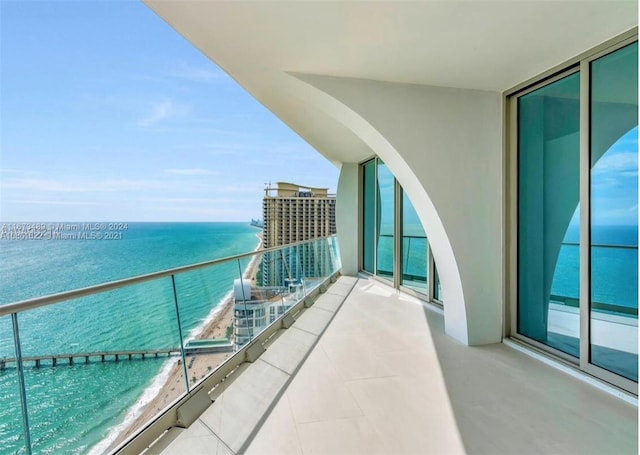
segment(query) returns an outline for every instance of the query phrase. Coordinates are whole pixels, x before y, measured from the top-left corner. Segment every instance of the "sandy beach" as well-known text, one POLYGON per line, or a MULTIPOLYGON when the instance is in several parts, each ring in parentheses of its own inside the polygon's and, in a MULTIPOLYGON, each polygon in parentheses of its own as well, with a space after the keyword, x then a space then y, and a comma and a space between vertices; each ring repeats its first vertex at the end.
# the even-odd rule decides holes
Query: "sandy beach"
MULTIPOLYGON (((181 359, 177 359, 171 368, 166 381, 160 388, 156 396, 136 412, 130 425, 120 431, 115 439, 107 448, 107 452, 112 450, 129 436, 170 404, 186 391, 183 368, 181 359)), ((234 307, 232 294, 214 309, 215 315, 193 339, 203 339, 222 338, 226 337, 228 327, 233 327, 234 307)), ((191 386, 206 376, 234 353, 227 353, 190 355, 186 358, 188 379, 191 386)), ((261 256, 254 256, 244 273, 244 278, 249 279, 254 285, 258 270, 261 256)), ((257 234, 261 241, 255 251, 262 249, 262 241, 261 234, 257 234)))

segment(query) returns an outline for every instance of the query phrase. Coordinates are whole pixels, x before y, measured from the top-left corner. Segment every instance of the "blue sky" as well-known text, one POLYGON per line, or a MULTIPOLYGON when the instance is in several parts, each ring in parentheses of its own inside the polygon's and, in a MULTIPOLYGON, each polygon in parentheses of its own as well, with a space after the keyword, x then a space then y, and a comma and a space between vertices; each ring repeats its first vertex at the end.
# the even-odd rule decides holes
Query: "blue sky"
POLYGON ((619 139, 598 161, 592 169, 591 179, 592 187, 592 224, 597 225, 638 225, 638 127, 635 127, 619 139))
POLYGON ((140 2, 0 1, 0 221, 122 220, 127 221, 243 221, 260 216, 264 182, 291 181, 311 186, 327 186, 335 193, 338 170, 227 76, 220 69, 140 2))

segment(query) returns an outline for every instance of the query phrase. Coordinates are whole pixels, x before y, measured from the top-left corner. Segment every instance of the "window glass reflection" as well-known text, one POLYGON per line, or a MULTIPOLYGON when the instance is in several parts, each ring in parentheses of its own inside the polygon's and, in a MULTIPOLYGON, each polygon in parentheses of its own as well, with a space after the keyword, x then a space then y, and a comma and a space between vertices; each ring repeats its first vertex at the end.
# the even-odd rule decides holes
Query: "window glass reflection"
POLYGON ((590 318, 590 347, 591 363, 637 382, 638 376, 638 119, 638 71, 637 42, 594 61, 591 66, 591 231, 590 244, 591 266, 590 318))

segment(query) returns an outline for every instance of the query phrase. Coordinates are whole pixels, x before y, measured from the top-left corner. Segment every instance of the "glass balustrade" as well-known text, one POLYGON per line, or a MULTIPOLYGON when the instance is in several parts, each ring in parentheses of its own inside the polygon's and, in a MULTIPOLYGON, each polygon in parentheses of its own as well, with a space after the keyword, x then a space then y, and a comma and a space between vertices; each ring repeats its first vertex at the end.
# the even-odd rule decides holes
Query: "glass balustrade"
POLYGON ((171 277, 132 285, 18 313, 32 445, 34 453, 68 452, 77 447, 91 447, 99 442, 99 452, 107 451, 126 436, 119 431, 126 426, 130 432, 139 428, 147 421, 150 405, 160 410, 187 390, 181 362, 181 344, 171 277), (150 395, 163 379, 171 382, 160 399, 152 400, 150 395), (112 427, 108 433, 103 433, 98 428, 112 427), (142 396, 138 392, 142 387, 145 391, 142 396))
POLYGON ((0 306, 0 442, 0 453, 54 453, 67 452, 102 453, 112 450, 188 394, 230 357, 245 354, 239 351, 299 302, 319 287, 340 268, 337 239, 333 236, 298 244, 185 267, 25 302, 0 306), (17 334, 20 339, 21 362, 14 346, 17 334), (24 378, 25 399, 21 399, 21 378, 24 378))
POLYGON ((20 397, 20 388, 15 348, 12 325, 12 317, 3 315, 0 319, 0 400, 2 404, 0 408, 0 441, 3 441, 3 447, 0 447, 0 453, 15 453, 20 454, 27 453, 28 439, 20 397))

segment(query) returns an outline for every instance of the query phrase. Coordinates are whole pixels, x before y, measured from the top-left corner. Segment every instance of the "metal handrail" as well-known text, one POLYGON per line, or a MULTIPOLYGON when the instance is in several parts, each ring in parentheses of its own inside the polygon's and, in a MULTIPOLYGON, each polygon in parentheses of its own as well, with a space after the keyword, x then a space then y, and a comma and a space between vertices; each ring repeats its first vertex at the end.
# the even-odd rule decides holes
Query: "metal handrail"
MULTIPOLYGON (((604 244, 595 244, 595 243, 590 245, 590 247, 604 248, 621 249, 638 249, 638 245, 626 245, 604 244)), ((573 246, 580 246, 580 242, 562 242, 562 245, 573 246)))
POLYGON ((10 303, 5 305, 0 304, 0 317, 33 309, 61 302, 116 289, 161 278, 169 277, 175 275, 253 256, 260 254, 268 253, 316 241, 328 239, 337 236, 334 234, 327 236, 301 241, 281 246, 259 249, 246 253, 174 268, 142 275, 109 282, 73 290, 10 303))

